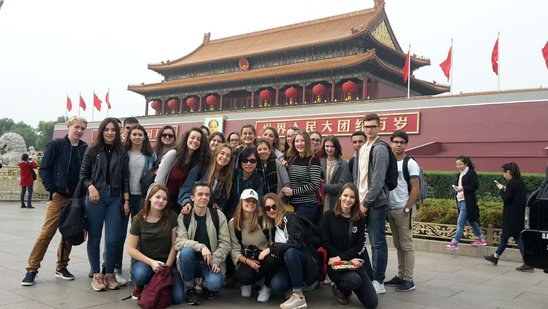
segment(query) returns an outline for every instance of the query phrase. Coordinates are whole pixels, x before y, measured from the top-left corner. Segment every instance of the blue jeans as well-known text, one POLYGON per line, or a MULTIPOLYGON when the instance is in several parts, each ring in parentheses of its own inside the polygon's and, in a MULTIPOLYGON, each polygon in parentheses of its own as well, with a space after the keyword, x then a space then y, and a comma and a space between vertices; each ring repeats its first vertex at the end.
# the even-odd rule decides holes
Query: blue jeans
POLYGON ((27 201, 30 206, 32 198, 33 192, 33 186, 22 186, 21 189, 20 197, 21 203, 24 203, 24 199, 26 191, 28 190, 27 201))
POLYGON ((115 268, 117 270, 122 271, 124 247, 125 242, 127 235, 127 229, 130 216, 131 218, 135 215, 142 209, 143 205, 143 200, 141 195, 130 195, 129 203, 130 211, 127 217, 123 212, 123 208, 121 211, 121 228, 120 241, 118 249, 116 253, 116 257, 115 268))
MULTIPOLYGON (((154 274, 152 268, 147 264, 143 262, 135 260, 132 260, 131 267, 132 280, 136 286, 143 286, 147 284, 150 280, 154 274)), ((174 280, 174 284, 171 289, 171 296, 173 304, 180 304, 185 300, 183 285, 181 277, 174 264, 172 268, 172 273, 174 280)))
POLYGON ((316 213, 318 208, 317 204, 313 203, 295 203, 291 205, 293 205, 295 209, 295 213, 300 216, 305 218, 314 223, 316 218, 316 213))
POLYGON ((190 248, 183 248, 179 254, 178 261, 183 277, 185 288, 194 287, 196 277, 203 277, 203 287, 211 291, 215 292, 219 291, 222 287, 224 279, 223 273, 220 271, 216 273, 211 272, 207 264, 202 260, 198 260, 194 251, 190 248))
POLYGON ((306 269, 306 258, 303 252, 299 249, 293 248, 288 248, 284 254, 284 264, 272 278, 270 283, 270 287, 273 294, 278 295, 283 295, 287 290, 292 289, 293 292, 303 292, 304 287, 303 284, 303 270, 306 269))
MULTIPOLYGON (((467 220, 467 213, 465 201, 458 201, 459 214, 457 222, 457 229, 455 235, 455 236, 452 242, 455 243, 459 243, 464 233, 464 227, 467 220)), ((478 223, 474 221, 475 222, 469 222, 469 223, 473 230, 475 235, 481 240, 483 239, 482 233, 481 231, 478 223)))
MULTIPOLYGON (((500 242, 498 247, 496 251, 497 256, 501 256, 505 250, 510 236, 505 235, 501 234, 500 238, 500 242)), ((523 244, 520 237, 516 235, 517 236, 512 236, 517 244, 518 247, 522 256, 523 256, 524 251, 523 244)))
POLYGON ((372 247, 372 256, 371 263, 372 261, 373 280, 377 280, 378 282, 383 283, 385 278, 385 273, 387 264, 388 253, 385 230, 385 226, 387 211, 386 206, 382 206, 376 208, 370 207, 367 212, 367 225, 368 233, 372 247))
POLYGON ((88 235, 87 250, 89 262, 93 273, 98 273, 100 270, 100 242, 102 235, 103 223, 105 223, 105 261, 107 273, 113 273, 115 261, 120 239, 121 215, 121 197, 118 195, 114 196, 110 196, 110 188, 107 186, 100 194, 100 201, 96 204, 92 204, 89 199, 89 194, 86 194, 85 203, 85 212, 87 220, 88 230, 88 235))

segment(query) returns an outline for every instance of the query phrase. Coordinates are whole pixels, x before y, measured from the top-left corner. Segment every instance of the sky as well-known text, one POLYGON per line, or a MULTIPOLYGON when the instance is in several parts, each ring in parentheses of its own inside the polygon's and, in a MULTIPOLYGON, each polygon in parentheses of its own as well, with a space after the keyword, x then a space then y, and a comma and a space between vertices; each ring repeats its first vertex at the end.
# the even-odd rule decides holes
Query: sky
MULTIPOLYGON (((162 81, 161 75, 147 69, 148 64, 177 59, 191 52, 202 43, 204 33, 211 32, 211 39, 215 39, 292 24, 373 7, 373 0, 323 0, 319 1, 291 0, 262 1, 240 0, 225 1, 141 0, 98 0, 90 1, 68 0, 5 0, 0 12, 0 118, 10 118, 17 122, 22 121, 34 127, 41 121, 50 121, 65 115, 67 94, 73 102, 73 110, 67 116, 78 114, 78 98, 80 93, 88 105, 86 110, 79 113, 90 120, 100 120, 107 116, 106 106, 102 105, 102 112, 92 111, 93 91, 102 101, 109 90, 112 109, 107 112, 110 117, 144 116, 144 97, 127 90, 127 85, 162 81)), ((386 0, 385 6, 389 21, 401 47, 405 52, 411 44, 411 53, 431 59, 431 65, 414 71, 415 78, 449 84, 438 65, 446 58, 453 38, 453 93, 497 91, 498 80, 491 68, 491 53, 499 31, 500 90, 548 87, 548 70, 540 51, 548 40, 548 0, 527 0, 521 1, 497 0, 386 0)))

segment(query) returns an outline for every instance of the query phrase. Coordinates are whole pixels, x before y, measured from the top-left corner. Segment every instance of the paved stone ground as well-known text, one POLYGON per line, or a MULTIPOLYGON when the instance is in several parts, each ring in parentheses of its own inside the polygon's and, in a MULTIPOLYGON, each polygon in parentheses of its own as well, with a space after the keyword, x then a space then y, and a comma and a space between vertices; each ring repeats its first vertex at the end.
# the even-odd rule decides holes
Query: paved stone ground
MULTIPOLYGON (((522 273, 514 270, 520 263, 509 261, 500 261, 496 268, 479 257, 464 256, 453 253, 416 251, 415 283, 418 289, 406 293, 396 292, 393 287, 387 287, 387 293, 380 296, 380 308, 548 308, 548 275, 538 270, 533 273, 522 273)), ((89 270, 85 246, 74 247, 69 270, 76 276, 76 281, 65 281, 54 277, 55 258, 59 235, 54 238, 43 262, 41 271, 38 275, 34 287, 21 287, 20 282, 24 275, 28 255, 39 231, 45 214, 46 202, 38 202, 34 205, 37 209, 20 209, 17 203, 0 201, 0 271, 2 275, 0 282, 0 308, 139 308, 134 300, 121 300, 129 295, 132 287, 125 287, 117 291, 92 292, 87 274, 89 270)), ((222 291, 215 300, 202 302, 202 308, 277 308, 283 299, 273 297, 268 304, 256 303, 255 298, 247 299, 240 298, 238 288, 231 288, 222 291)), ((314 291, 306 294, 309 308, 329 308, 338 307, 328 287, 321 286, 314 291)), ((387 275, 388 279, 394 275, 396 267, 396 258, 394 249, 390 248, 387 275)), ((354 295, 347 308, 356 308, 361 307, 354 295)), ((426 247, 441 248, 443 243, 430 242, 426 247)), ((462 244, 460 251, 476 250, 462 244)), ((491 252, 493 248, 479 248, 491 252)), ((129 257, 123 262, 128 265, 129 257)))

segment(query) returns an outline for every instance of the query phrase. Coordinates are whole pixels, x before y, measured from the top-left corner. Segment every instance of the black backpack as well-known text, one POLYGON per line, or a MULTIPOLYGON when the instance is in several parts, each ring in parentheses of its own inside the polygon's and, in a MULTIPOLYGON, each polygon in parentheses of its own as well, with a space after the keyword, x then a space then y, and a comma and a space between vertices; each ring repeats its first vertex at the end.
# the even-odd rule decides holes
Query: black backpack
MULTIPOLYGON (((385 183, 389 190, 390 191, 394 190, 397 186, 398 182, 398 175, 397 160, 390 146, 384 140, 379 140, 379 143, 383 144, 387 148, 389 156, 389 165, 386 174, 385 179, 385 183)), ((373 149, 376 145, 373 145, 370 152, 369 161, 370 165, 373 160, 373 149)))

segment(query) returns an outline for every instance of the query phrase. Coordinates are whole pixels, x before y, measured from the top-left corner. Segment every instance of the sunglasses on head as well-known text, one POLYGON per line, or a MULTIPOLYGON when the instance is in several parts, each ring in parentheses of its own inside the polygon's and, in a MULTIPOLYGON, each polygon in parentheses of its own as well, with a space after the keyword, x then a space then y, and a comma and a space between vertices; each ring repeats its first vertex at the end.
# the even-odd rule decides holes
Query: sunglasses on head
POLYGON ((276 209, 276 205, 274 204, 270 205, 265 205, 264 209, 266 212, 275 211, 276 209))
POLYGON ((162 134, 161 137, 172 138, 175 136, 173 134, 165 133, 167 134, 162 134))
POLYGON ((248 163, 254 164, 257 163, 257 159, 242 159, 241 162, 245 164, 248 163))

